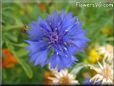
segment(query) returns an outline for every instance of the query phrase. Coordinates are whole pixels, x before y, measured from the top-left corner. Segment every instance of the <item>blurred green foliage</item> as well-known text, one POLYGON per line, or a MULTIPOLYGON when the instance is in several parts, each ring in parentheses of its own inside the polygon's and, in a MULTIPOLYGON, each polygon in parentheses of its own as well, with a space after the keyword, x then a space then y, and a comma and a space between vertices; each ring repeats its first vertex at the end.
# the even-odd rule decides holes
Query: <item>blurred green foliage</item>
MULTIPOLYGON (((23 1, 20 1, 20 3, 13 2, 13 1, 9 3, 7 2, 2 3, 2 40, 2 48, 8 48, 17 60, 19 63, 14 67, 9 69, 5 68, 3 68, 3 83, 14 83, 12 84, 21 83, 43 83, 44 81, 44 72, 48 70, 48 66, 42 68, 39 66, 34 67, 33 63, 29 63, 28 51, 26 50, 25 49, 25 48, 27 45, 24 40, 28 39, 27 38, 27 34, 22 31, 24 29, 24 25, 27 24, 27 26, 30 22, 35 21, 37 20, 38 16, 40 16, 44 18, 46 18, 48 14, 50 14, 55 10, 59 11, 59 12, 63 9, 64 9, 68 12, 72 12, 74 16, 78 16, 80 22, 81 21, 83 23, 83 27, 88 31, 87 34, 87 36, 91 41, 86 48, 84 53, 79 53, 75 56, 79 59, 79 63, 82 62, 84 62, 87 58, 88 49, 94 46, 95 44, 104 45, 108 43, 113 44, 113 31, 112 33, 113 23, 112 24, 113 17, 112 8, 106 8, 102 7, 98 8, 92 7, 86 7, 84 8, 76 7, 75 3, 70 3, 67 1, 63 3, 61 2, 53 2, 52 0, 48 0, 51 2, 44 2, 34 3, 36 2, 23 3, 23 1)), ((81 76, 80 74, 77 76, 81 76)))

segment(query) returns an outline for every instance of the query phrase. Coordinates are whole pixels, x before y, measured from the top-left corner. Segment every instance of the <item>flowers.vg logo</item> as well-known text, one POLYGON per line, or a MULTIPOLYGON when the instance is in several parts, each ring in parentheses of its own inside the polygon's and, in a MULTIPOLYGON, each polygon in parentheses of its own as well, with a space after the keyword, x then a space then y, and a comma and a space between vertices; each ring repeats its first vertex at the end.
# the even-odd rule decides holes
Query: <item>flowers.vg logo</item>
POLYGON ((99 3, 97 2, 106 3, 114 3, 114 0, 74 0, 75 2, 88 3, 99 3))
POLYGON ((81 7, 113 7, 113 5, 114 1, 110 0, 101 0, 103 1, 97 0, 93 0, 95 1, 91 0, 92 1, 88 0, 82 0, 78 1, 80 0, 75 0, 76 6, 81 7))

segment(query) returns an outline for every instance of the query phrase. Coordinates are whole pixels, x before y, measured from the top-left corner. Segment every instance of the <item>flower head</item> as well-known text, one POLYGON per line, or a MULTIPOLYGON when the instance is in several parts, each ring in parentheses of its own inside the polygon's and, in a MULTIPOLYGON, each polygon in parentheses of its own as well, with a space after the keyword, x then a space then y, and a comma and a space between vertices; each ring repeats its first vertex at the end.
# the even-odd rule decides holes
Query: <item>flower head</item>
POLYGON ((38 3, 38 7, 41 8, 39 9, 45 12, 46 11, 46 7, 45 3, 38 3))
POLYGON ((96 63, 97 61, 102 59, 102 55, 101 57, 100 55, 97 51, 96 48, 94 48, 90 50, 89 53, 88 59, 90 63, 96 63))
POLYGON ((113 84, 113 79, 114 81, 113 76, 113 66, 108 64, 104 61, 103 62, 103 66, 102 64, 98 62, 99 68, 98 66, 94 67, 96 66, 91 66, 91 68, 95 70, 97 73, 93 78, 92 77, 90 81, 91 81, 95 83, 101 82, 101 84, 113 84))
POLYGON ((55 77, 49 77, 50 80, 52 80, 52 84, 65 85, 78 84, 78 82, 79 81, 75 80, 75 75, 74 75, 70 73, 68 73, 68 70, 64 69, 65 70, 61 70, 60 72, 54 70, 53 73, 55 77))
POLYGON ((112 45, 108 44, 105 46, 98 47, 98 51, 100 55, 101 54, 105 56, 104 57, 109 63, 113 63, 114 56, 113 55, 113 49, 114 47, 112 45))
POLYGON ((49 79, 48 78, 52 76, 52 72, 50 71, 45 71, 44 74, 44 80, 46 85, 49 84, 51 84, 51 80, 49 79))
POLYGON ((84 85, 91 85, 90 78, 91 77, 87 77, 83 82, 84 85))
POLYGON ((47 65, 45 64, 50 64, 51 68, 58 68, 58 70, 62 70, 61 69, 70 67, 76 60, 77 62, 77 60, 73 55, 79 51, 83 51, 84 47, 85 49, 86 44, 89 40, 89 39, 85 37, 86 31, 82 29, 82 24, 79 22, 77 17, 73 17, 71 12, 67 14, 64 10, 60 13, 59 13, 56 11, 54 11, 52 15, 49 15, 47 19, 42 20, 39 16, 38 21, 30 23, 30 25, 31 29, 27 31, 29 35, 29 40, 26 41, 30 44, 27 48, 30 52, 30 54, 29 54, 31 57, 30 61, 34 61, 36 66, 37 65, 39 64, 42 66, 47 65))
POLYGON ((3 56, 2 66, 5 68, 13 68, 18 62, 12 53, 6 48, 7 49, 4 49, 2 50, 3 56))

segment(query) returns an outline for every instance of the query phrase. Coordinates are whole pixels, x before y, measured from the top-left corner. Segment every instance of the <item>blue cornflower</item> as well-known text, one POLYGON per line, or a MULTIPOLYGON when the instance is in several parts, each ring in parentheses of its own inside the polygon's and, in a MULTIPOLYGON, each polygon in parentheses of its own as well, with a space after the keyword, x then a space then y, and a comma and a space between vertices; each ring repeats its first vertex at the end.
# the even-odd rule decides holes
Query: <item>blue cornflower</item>
POLYGON ((92 83, 90 81, 90 77, 87 77, 83 82, 84 85, 91 85, 92 83))
POLYGON ((95 82, 94 84, 94 81, 90 81, 90 77, 87 77, 83 82, 84 85, 89 85, 87 86, 96 85, 101 85, 101 81, 95 82))
POLYGON ((29 56, 31 57, 30 62, 34 61, 35 66, 36 65, 40 64, 42 67, 47 64, 50 64, 50 67, 53 68, 58 68, 58 70, 62 70, 61 69, 70 67, 76 60, 77 62, 77 57, 76 59, 73 55, 79 51, 83 51, 84 47, 85 49, 86 44, 89 40, 89 39, 85 37, 86 31, 82 29, 82 24, 79 22, 77 17, 73 17, 71 12, 67 14, 63 9, 61 13, 59 13, 56 11, 54 11, 52 15, 47 15, 49 16, 45 19, 44 20, 40 17, 39 16, 38 21, 30 23, 30 25, 29 25, 31 29, 26 32, 29 34, 29 40, 26 41, 30 44, 27 48, 30 52, 29 56))

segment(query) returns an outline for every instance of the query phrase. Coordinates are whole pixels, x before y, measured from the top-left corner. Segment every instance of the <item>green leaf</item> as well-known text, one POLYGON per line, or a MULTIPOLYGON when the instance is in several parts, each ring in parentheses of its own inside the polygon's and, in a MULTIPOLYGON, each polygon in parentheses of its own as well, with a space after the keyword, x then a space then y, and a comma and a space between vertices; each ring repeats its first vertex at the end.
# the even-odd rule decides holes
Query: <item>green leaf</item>
POLYGON ((73 75, 77 75, 79 71, 83 68, 89 66, 87 64, 83 63, 77 63, 73 68, 70 73, 75 74, 73 75))
POLYGON ((26 56, 28 53, 28 51, 22 48, 20 50, 16 51, 16 52, 18 56, 19 57, 26 56))
MULTIPOLYGON (((26 60, 24 60, 18 56, 18 54, 14 51, 14 47, 10 45, 10 47, 8 42, 7 41, 7 46, 11 51, 14 56, 17 60, 24 70, 26 74, 29 78, 32 78, 33 74, 32 70, 29 65, 24 61, 26 60)), ((20 54, 21 54, 21 53, 20 52, 20 54)))
POLYGON ((33 74, 31 69, 29 65, 22 59, 18 59, 18 61, 22 67, 29 78, 32 78, 33 74))
POLYGON ((4 32, 3 37, 4 35, 4 38, 10 41, 12 41, 17 42, 18 40, 19 39, 15 36, 14 36, 11 34, 4 32))
POLYGON ((11 42, 9 43, 12 45, 18 47, 26 47, 28 45, 24 43, 17 43, 19 44, 11 42))

